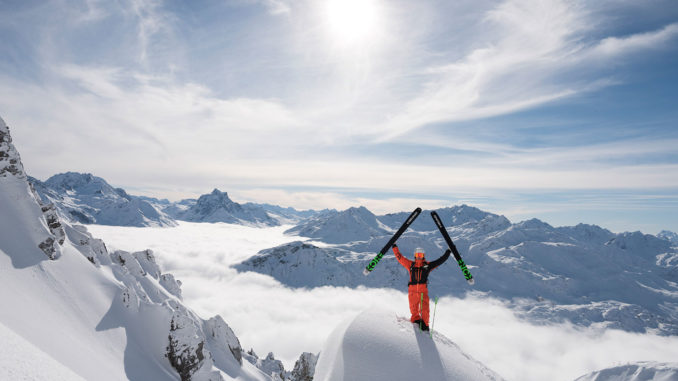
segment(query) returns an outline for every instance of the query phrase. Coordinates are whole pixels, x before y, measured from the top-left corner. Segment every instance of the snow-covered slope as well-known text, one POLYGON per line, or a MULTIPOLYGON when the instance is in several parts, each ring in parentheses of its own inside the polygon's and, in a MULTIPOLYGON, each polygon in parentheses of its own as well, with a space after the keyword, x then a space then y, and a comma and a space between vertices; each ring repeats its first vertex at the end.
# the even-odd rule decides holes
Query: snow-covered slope
MULTIPOLYGON (((479 291, 510 301, 520 315, 538 321, 560 322, 566 320, 583 325, 602 324, 635 332, 654 331, 663 334, 678 334, 678 250, 665 240, 638 232, 616 234, 597 226, 580 224, 576 226, 555 228, 544 222, 534 219, 513 224, 504 217, 462 206, 444 209, 449 232, 476 280, 473 288, 466 283, 459 268, 453 260, 435 270, 429 278, 430 290, 435 294, 463 296, 468 291, 479 291)), ((308 242, 294 242, 265 250, 235 266, 240 271, 253 271, 271 275, 284 284, 295 287, 348 286, 389 287, 406 290, 407 271, 398 264, 392 254, 387 254, 368 277, 362 276, 362 269, 390 237, 390 231, 356 242, 356 229, 346 226, 346 218, 315 218, 297 227, 294 231, 326 243, 308 242)), ((430 261, 442 255, 445 244, 438 231, 416 230, 408 230, 397 242, 404 254, 410 257, 415 246, 424 248, 430 261)), ((393 221, 381 223, 382 215, 372 226, 395 225, 393 221)), ((369 229, 369 224, 354 219, 363 232, 369 229)), ((426 211, 418 219, 432 220, 426 211)), ((423 222, 418 228, 425 229, 423 222)))
POLYGON ((639 363, 629 364, 610 368, 594 372, 578 378, 574 381, 674 381, 678 380, 678 363, 637 362, 639 363))
POLYGON ((227 193, 215 189, 209 194, 202 195, 198 198, 197 202, 184 211, 176 213, 176 219, 195 222, 221 222, 243 224, 249 224, 271 226, 276 226, 280 224, 278 220, 273 218, 261 207, 254 204, 248 204, 242 205, 233 201, 228 197, 227 193))
POLYGON ((0 323, 0 367, 0 380, 40 380, 48 377, 52 381, 84 381, 84 379, 40 349, 12 331, 0 323))
POLYGON ((455 344, 443 335, 434 331, 432 339, 427 332, 422 332, 405 318, 398 318, 395 314, 382 311, 372 311, 368 310, 341 325, 331 334, 323 348, 315 372, 314 381, 368 381, 418 380, 457 381, 503 380, 500 376, 466 354, 455 344))
POLYGON ((92 237, 84 227, 62 223, 49 205, 41 205, 29 184, 18 153, 12 144, 7 127, 0 118, 0 302, 0 334, 5 340, 18 346, 13 356, 32 356, 1 370, 16 379, 33 377, 37 379, 140 380, 271 380, 268 376, 242 358, 242 350, 238 338, 219 315, 204 321, 181 302, 180 284, 172 275, 162 273, 150 250, 133 253, 122 251, 109 252, 103 242, 92 237), (43 360, 44 367, 37 368, 33 357, 43 360))
POLYGON ((174 220, 145 200, 130 195, 120 188, 114 188, 103 179, 94 175, 72 172, 68 172, 52 176, 44 182, 30 177, 31 183, 42 199, 46 202, 54 204, 62 217, 70 221, 78 223, 126 226, 176 226, 174 220))

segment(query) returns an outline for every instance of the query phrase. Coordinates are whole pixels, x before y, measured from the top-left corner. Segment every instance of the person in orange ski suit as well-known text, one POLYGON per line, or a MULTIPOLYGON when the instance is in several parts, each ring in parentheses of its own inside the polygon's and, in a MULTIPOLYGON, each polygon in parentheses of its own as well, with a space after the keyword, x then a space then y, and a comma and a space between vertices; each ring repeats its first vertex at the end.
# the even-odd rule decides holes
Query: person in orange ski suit
POLYGON ((408 285, 408 296, 411 315, 411 322, 419 325, 421 330, 428 331, 429 315, 429 300, 427 284, 428 276, 429 272, 444 263, 450 256, 451 252, 449 249, 439 258, 431 262, 426 261, 423 249, 419 248, 415 249, 415 260, 412 261, 404 257, 400 252, 398 247, 395 243, 392 247, 396 258, 400 264, 408 270, 410 279, 408 285))

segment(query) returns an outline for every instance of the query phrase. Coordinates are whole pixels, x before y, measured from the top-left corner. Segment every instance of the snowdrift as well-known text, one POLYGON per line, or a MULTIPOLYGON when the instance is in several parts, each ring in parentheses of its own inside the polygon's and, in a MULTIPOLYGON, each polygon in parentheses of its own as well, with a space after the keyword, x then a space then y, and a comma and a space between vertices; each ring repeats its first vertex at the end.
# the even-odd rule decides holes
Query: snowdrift
POLYGON ((591 373, 576 379, 575 381, 673 381, 678 380, 678 363, 639 362, 631 364, 609 368, 591 373))
POLYGON ((313 381, 359 381, 434 380, 438 381, 453 380, 475 381, 502 380, 500 376, 466 354, 454 343, 441 334, 434 332, 432 339, 427 332, 422 332, 406 319, 384 311, 372 311, 368 310, 341 325, 332 333, 321 351, 313 381))

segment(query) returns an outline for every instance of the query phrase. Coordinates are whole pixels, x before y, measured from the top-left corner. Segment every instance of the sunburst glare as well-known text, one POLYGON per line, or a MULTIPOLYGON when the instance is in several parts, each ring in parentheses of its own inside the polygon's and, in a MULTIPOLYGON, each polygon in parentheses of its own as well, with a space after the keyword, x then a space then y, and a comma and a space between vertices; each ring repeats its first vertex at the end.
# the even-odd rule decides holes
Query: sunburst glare
POLYGON ((329 0, 326 4, 326 20, 329 33, 334 42, 347 45, 355 45, 373 41, 377 35, 379 27, 381 14, 378 4, 375 0, 329 0))

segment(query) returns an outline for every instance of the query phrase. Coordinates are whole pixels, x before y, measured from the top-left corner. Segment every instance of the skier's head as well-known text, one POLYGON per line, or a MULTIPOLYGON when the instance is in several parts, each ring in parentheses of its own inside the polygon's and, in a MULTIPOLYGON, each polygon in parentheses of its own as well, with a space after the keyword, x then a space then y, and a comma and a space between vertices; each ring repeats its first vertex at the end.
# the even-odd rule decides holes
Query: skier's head
POLYGON ((425 256, 425 253, 423 248, 422 248, 419 247, 415 249, 415 252, 414 257, 415 255, 415 260, 423 260, 425 256))

